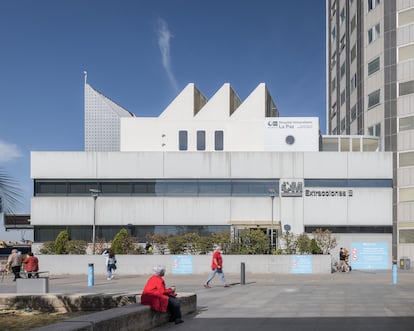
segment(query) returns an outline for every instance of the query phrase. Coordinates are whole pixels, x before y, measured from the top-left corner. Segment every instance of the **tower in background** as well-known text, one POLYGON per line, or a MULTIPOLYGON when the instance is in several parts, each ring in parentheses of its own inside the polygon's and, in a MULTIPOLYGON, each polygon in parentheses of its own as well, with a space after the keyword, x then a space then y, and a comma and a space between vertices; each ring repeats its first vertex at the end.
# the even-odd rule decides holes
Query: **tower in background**
POLYGON ((393 253, 394 258, 410 255, 414 250, 414 35, 414 0, 326 0, 326 75, 327 105, 326 112, 327 134, 339 135, 344 134, 356 134, 378 136, 381 142, 381 151, 393 151, 393 226, 394 230, 393 253))

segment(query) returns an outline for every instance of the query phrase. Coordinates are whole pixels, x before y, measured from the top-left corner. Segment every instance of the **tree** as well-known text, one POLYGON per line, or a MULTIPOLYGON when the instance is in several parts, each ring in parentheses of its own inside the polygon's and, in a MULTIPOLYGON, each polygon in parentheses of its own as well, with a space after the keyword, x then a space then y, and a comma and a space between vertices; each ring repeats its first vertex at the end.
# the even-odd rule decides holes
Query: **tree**
POLYGON ((264 232, 259 229, 247 229, 242 231, 240 235, 240 243, 242 252, 246 254, 265 254, 269 252, 269 238, 264 232))
POLYGON ((134 238, 130 236, 127 230, 128 229, 123 228, 116 234, 112 242, 111 249, 115 254, 133 254, 135 250, 135 245, 134 238))
POLYGON ((173 236, 168 238, 168 248, 171 254, 180 254, 184 253, 185 248, 185 244, 186 242, 184 236, 173 236))
POLYGON ((227 253, 230 249, 231 245, 231 240, 230 231, 222 231, 220 232, 214 232, 211 234, 214 244, 219 245, 220 245, 223 251, 223 252, 227 253))
POLYGON ((337 246, 337 240, 328 229, 324 230, 320 228, 313 232, 313 234, 314 238, 319 248, 322 250, 323 254, 329 254, 331 250, 337 246))
POLYGON ((67 248, 67 244, 69 240, 69 235, 67 230, 64 230, 60 232, 56 238, 54 248, 56 254, 68 254, 67 248))
POLYGON ((297 244, 296 236, 292 233, 283 233, 281 237, 284 243, 285 249, 286 254, 293 254, 296 252, 297 244))
POLYGON ((303 234, 298 235, 296 239, 296 249, 299 254, 306 254, 310 253, 310 249, 311 241, 307 234, 305 233, 301 233, 303 234))
POLYGON ((13 178, 8 175, 3 168, 0 168, 0 212, 7 214, 14 214, 18 204, 22 204, 22 194, 20 186, 16 182, 13 178))

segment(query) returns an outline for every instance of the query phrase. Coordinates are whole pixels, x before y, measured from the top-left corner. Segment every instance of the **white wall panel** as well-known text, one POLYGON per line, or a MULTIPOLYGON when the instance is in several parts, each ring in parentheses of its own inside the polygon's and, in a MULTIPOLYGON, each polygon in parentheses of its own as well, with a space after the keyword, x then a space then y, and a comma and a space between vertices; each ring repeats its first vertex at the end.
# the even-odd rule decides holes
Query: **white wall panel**
POLYGON ((173 152, 164 154, 165 169, 164 178, 225 178, 230 176, 230 155, 227 153, 217 153, 183 152, 184 153, 176 152, 173 152))
POLYGON ((346 197, 304 197, 304 225, 323 225, 330 226, 347 225, 348 220, 347 205, 346 197))
POLYGON ((348 178, 392 178, 392 153, 363 152, 356 152, 352 153, 348 153, 348 178))
POLYGON ((31 178, 41 179, 42 178, 96 178, 96 152, 31 152, 31 178))
POLYGON ((348 174, 347 163, 347 153, 341 152, 318 152, 314 153, 304 153, 304 178, 347 178, 348 174))
POLYGON ((392 202, 392 189, 376 188, 359 188, 353 190, 353 196, 348 198, 348 225, 355 226, 353 225, 362 226, 379 225, 392 226, 392 202))
POLYGON ((93 197, 36 197, 31 199, 31 224, 34 225, 79 225, 93 225, 93 197))

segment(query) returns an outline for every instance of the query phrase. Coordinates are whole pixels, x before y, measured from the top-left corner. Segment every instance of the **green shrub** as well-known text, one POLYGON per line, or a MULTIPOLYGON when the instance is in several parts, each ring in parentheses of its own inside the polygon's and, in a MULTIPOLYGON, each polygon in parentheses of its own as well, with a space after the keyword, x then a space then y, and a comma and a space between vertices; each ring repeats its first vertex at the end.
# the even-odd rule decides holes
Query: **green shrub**
POLYGON ((88 245, 86 241, 80 240, 68 240, 65 248, 68 254, 73 254, 82 255, 86 254, 86 249, 88 245))
POLYGON ((55 253, 58 254, 68 254, 67 247, 67 243, 69 240, 69 235, 67 230, 64 230, 60 232, 56 238, 54 248, 55 253))
POLYGON ((184 236, 173 236, 168 238, 167 243, 170 254, 180 254, 184 253, 185 249, 186 240, 185 240, 184 236))
POLYGON ((124 228, 117 233, 112 242, 111 248, 114 253, 117 254, 133 254, 135 250, 135 247, 134 238, 129 235, 127 230, 124 228))
POLYGON ((42 246, 39 251, 40 251, 41 254, 55 254, 55 241, 54 241, 43 242, 42 246))

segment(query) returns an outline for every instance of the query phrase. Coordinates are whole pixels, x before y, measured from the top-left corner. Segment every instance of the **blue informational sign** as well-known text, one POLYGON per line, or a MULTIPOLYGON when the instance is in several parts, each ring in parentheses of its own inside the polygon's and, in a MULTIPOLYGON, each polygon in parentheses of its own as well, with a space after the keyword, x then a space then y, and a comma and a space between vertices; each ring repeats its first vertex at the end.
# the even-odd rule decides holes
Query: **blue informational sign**
POLYGON ((389 247, 388 243, 384 242, 372 242, 368 243, 351 243, 351 247, 350 251, 349 262, 353 269, 372 269, 376 270, 389 269, 389 247))
POLYGON ((313 263, 312 255, 292 255, 290 258, 290 272, 293 274, 311 274, 313 271, 312 265, 313 263))
POLYGON ((178 255, 176 256, 172 256, 172 273, 175 274, 192 274, 193 272, 193 265, 192 256, 190 255, 178 255))

